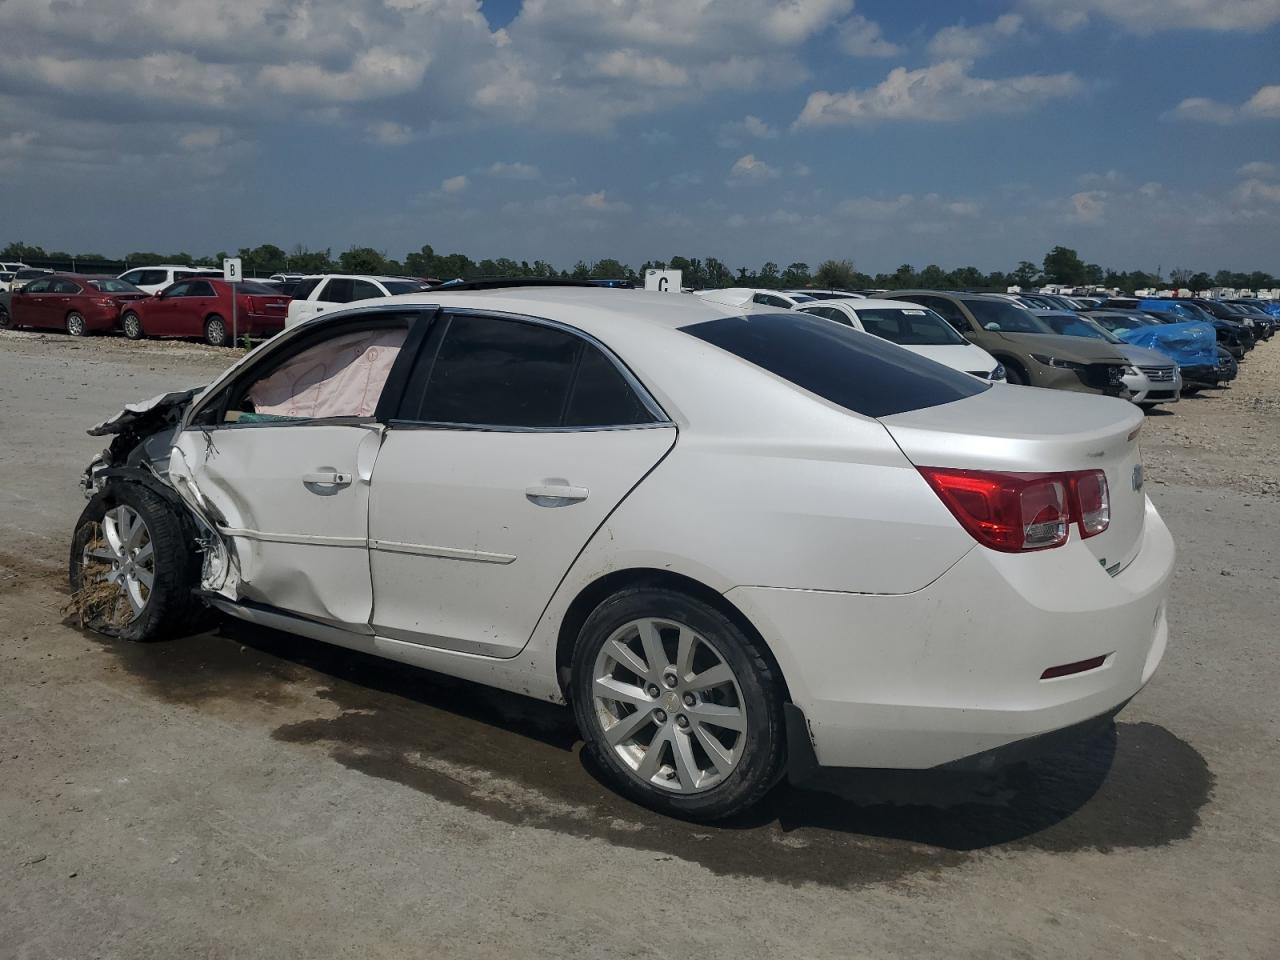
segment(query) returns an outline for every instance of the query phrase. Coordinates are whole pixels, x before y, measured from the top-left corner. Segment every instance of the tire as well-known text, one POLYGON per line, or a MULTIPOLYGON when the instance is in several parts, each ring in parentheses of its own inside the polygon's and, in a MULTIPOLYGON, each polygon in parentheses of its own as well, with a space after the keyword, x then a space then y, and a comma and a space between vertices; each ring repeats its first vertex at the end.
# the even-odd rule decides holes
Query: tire
POLYGON ((83 316, 78 311, 72 311, 65 317, 65 327, 66 331, 70 336, 77 337, 83 337, 87 335, 87 327, 83 316))
POLYGON ((1197 386, 1190 386, 1182 388, 1182 395, 1189 397, 1198 395, 1203 387, 1197 386))
POLYGON ((1026 371, 1019 363, 1009 360, 1003 360, 1006 370, 1006 382, 1015 385, 1029 385, 1029 377, 1026 371))
POLYGON ((125 337, 131 340, 140 340, 145 336, 139 315, 132 311, 129 311, 124 314, 121 320, 121 328, 125 337))
POLYGON ((192 524, 163 499, 140 484, 126 481, 113 483, 90 499, 76 524, 69 559, 69 579, 74 605, 82 626, 104 635, 135 641, 165 640, 188 631, 201 618, 204 608, 191 592, 199 581, 201 561, 192 524), (114 583, 108 581, 112 561, 118 563, 126 557, 136 575, 118 575, 114 583), (145 529, 134 538, 128 536, 134 528, 123 521, 134 517, 145 529), (149 572, 152 582, 148 589, 143 574, 149 572), (139 551, 130 558, 128 550, 139 551))
POLYGON ((641 587, 624 590, 601 603, 583 624, 572 656, 571 699, 588 758, 618 792, 640 804, 668 815, 696 821, 711 821, 741 813, 760 801, 783 775, 786 755, 782 680, 763 649, 720 611, 686 594, 666 588, 641 587), (647 666, 654 659, 664 660, 665 671, 647 666), (712 668, 725 680, 707 683, 712 668), (598 686, 597 677, 609 679, 610 687, 598 686), (711 737, 719 747, 719 757, 713 757, 711 737), (684 671, 675 669, 683 658, 684 671))
POLYGON ((224 319, 217 314, 208 318, 205 323, 204 330, 205 341, 212 346, 219 347, 229 345, 229 337, 224 319))
POLYGON ((0 306, 0 329, 14 329, 9 312, 4 306, 0 306))

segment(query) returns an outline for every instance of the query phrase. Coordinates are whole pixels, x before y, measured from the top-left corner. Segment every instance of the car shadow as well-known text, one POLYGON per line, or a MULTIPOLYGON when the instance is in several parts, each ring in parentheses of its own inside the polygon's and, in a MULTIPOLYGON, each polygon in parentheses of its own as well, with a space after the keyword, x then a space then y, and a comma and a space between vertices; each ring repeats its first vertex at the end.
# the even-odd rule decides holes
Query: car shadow
POLYGON ((1095 739, 1031 763, 988 774, 827 770, 799 788, 783 781, 756 809, 711 825, 683 822, 634 805, 608 788, 578 739, 570 710, 246 623, 228 622, 218 634, 203 634, 166 644, 141 645, 103 641, 157 697, 199 708, 220 701, 253 702, 265 711, 277 742, 318 748, 342 766, 509 824, 531 826, 651 852, 660 859, 692 860, 719 874, 762 876, 778 881, 853 886, 961 864, 987 851, 1026 849, 1059 852, 1160 846, 1190 836, 1213 789, 1213 777, 1203 757, 1191 746, 1157 724, 1119 722, 1095 739))

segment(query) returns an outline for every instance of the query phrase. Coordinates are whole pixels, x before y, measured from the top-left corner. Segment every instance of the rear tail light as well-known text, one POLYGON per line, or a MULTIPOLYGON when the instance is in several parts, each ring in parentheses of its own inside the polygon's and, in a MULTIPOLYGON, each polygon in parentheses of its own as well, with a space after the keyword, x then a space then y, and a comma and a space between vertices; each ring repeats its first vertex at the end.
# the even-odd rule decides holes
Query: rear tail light
POLYGON ((100 306, 117 306, 120 304, 116 300, 110 297, 98 297, 91 299, 91 302, 100 306))
POLYGON ((1109 525, 1110 515, 1109 492, 1105 475, 1101 470, 1091 470, 1072 475, 1072 482, 1082 537, 1087 538, 1104 532, 1109 525))
POLYGON ((929 467, 918 467, 921 474, 960 523, 980 544, 1002 552, 1026 552, 1056 547, 1068 542, 1070 525, 1078 521, 1083 537, 1094 536, 1106 530, 1109 523, 1109 496, 1105 476, 1100 470, 1059 473, 1013 473, 929 467))

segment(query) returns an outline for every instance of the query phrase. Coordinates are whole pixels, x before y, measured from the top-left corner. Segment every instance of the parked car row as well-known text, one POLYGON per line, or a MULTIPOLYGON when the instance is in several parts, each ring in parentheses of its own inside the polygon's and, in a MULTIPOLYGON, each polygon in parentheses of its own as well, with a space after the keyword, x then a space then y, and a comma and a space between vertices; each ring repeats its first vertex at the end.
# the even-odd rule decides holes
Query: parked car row
POLYGON ((285 326, 350 302, 380 298, 429 289, 427 282, 410 278, 345 275, 327 275, 262 281, 246 280, 233 285, 223 280, 221 271, 172 265, 132 269, 116 278, 39 271, 18 288, 0 296, 0 326, 61 330, 73 336, 118 332, 133 340, 149 337, 199 338, 216 347, 230 344, 235 337, 265 338, 280 332, 285 326))
POLYGON ((1054 294, 1023 293, 1011 294, 930 290, 858 291, 728 289, 699 291, 701 298, 726 305, 770 307, 805 312, 870 333, 982 379, 1123 397, 1145 408, 1178 401, 1182 396, 1227 383, 1236 376, 1240 359, 1260 341, 1271 337, 1280 320, 1253 302, 1239 303, 1199 299, 1071 298, 1054 294))

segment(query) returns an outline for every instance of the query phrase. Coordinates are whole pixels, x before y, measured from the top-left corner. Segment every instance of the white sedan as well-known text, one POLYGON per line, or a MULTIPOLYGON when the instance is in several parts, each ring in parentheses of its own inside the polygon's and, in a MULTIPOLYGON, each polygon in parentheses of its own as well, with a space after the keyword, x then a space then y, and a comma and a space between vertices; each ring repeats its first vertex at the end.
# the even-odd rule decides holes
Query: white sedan
POLYGON ((1137 438, 1143 414, 1125 401, 1059 392, 1001 389, 802 311, 750 312, 669 294, 570 287, 487 289, 416 294, 347 309, 291 328, 251 353, 206 388, 134 405, 94 430, 117 438, 86 473, 87 504, 71 548, 72 584, 91 626, 124 639, 153 639, 182 631, 200 603, 244 620, 557 703, 571 704, 587 748, 617 788, 637 801, 686 818, 723 818, 759 801, 788 770, 829 766, 918 768, 1003 762, 1049 731, 1081 731, 1107 719, 1149 681, 1166 647, 1166 599, 1175 550, 1169 532, 1144 492, 1137 438))
POLYGON ((802 305, 797 309, 849 326, 897 344, 914 353, 985 380, 1001 381, 1005 379, 1005 368, 988 352, 965 339, 939 315, 929 308, 899 301, 862 298, 858 299, 830 300, 802 305))

